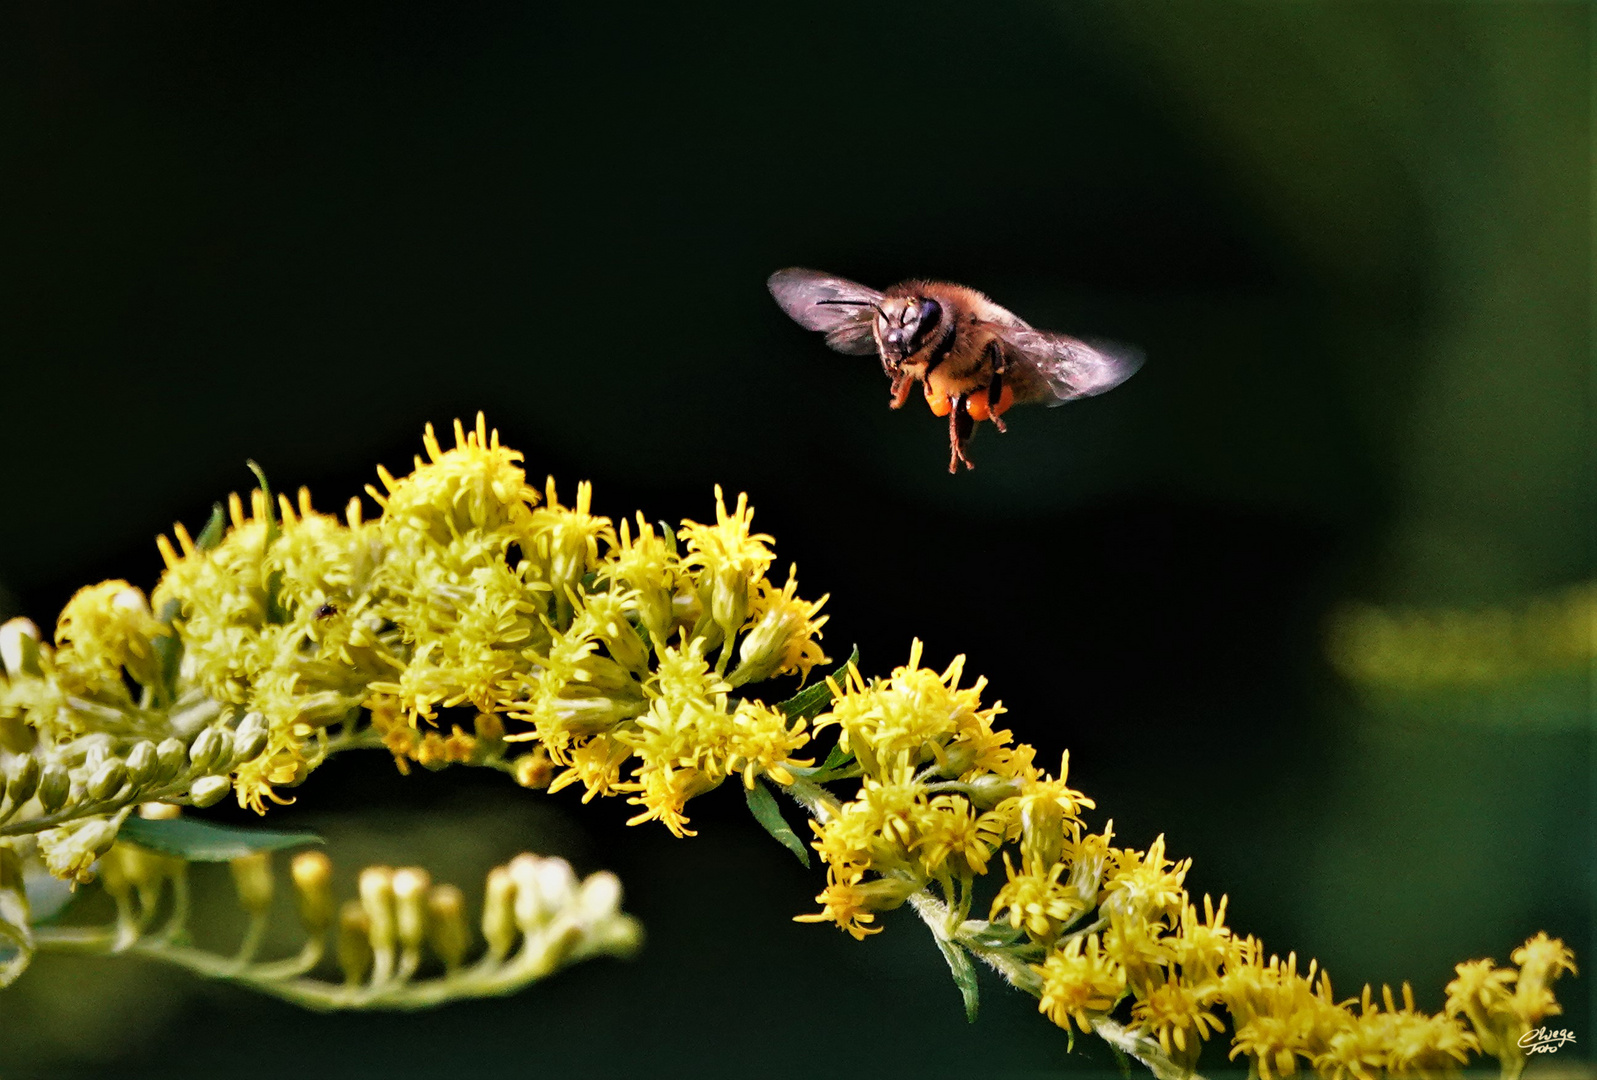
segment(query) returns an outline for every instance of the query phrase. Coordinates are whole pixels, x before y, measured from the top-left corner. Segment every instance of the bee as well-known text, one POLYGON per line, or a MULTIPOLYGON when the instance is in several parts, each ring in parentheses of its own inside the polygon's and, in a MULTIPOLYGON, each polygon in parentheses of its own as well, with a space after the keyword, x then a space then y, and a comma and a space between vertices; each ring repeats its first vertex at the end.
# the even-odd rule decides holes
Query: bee
POLYGON ((780 307, 804 328, 824 332, 828 346, 841 353, 860 355, 877 354, 890 383, 890 408, 900 409, 917 381, 934 415, 949 419, 950 473, 974 467, 966 451, 978 421, 991 420, 1000 432, 1008 430, 1002 417, 1014 404, 1044 403, 1051 406, 1109 391, 1132 375, 1142 362, 1135 350, 1089 344, 1071 337, 1037 329, 974 289, 952 283, 910 280, 881 292, 839 277, 799 267, 773 273, 766 284, 780 307))

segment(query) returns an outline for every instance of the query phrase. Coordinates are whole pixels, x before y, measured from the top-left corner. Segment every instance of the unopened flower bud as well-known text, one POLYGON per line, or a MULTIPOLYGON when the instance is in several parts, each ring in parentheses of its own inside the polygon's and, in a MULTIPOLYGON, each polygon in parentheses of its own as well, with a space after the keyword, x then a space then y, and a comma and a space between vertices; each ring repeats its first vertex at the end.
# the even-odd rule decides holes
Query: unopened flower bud
POLYGON ((85 787, 87 796, 91 801, 98 802, 110 799, 121 789, 127 778, 127 767, 121 759, 111 758, 99 766, 92 775, 85 787))
POLYGON ((744 637, 739 647, 739 663, 728 680, 734 686, 761 681, 771 677, 789 662, 789 653, 795 643, 810 630, 803 604, 779 593, 776 599, 744 637))
POLYGON ((220 764, 231 754, 231 739, 229 733, 222 729, 214 727, 209 727, 201 731, 189 748, 189 758, 193 769, 198 772, 208 772, 220 764))
POLYGON ((269 738, 269 729, 263 715, 257 711, 246 714, 234 734, 232 751, 234 763, 239 763, 257 758, 266 748, 269 738))
POLYGON ((516 884, 506 866, 492 868, 487 877, 482 922, 482 930, 490 955, 496 959, 503 959, 515 944, 517 931, 514 911, 516 884))
POLYGON ((582 882, 577 899, 577 919, 585 927, 590 927, 614 916, 619 912, 622 890, 620 879, 615 874, 608 871, 597 871, 582 882))
POLYGON ((539 881, 541 859, 535 855, 524 853, 515 857, 508 865, 508 872, 515 885, 513 912, 515 921, 520 931, 529 936, 537 932, 553 913, 556 908, 546 902, 539 881))
POLYGON ((570 864, 563 859, 550 857, 540 860, 537 867, 537 882, 544 906, 551 911, 558 911, 568 906, 575 897, 579 888, 579 881, 570 864))
POLYGON ((175 804, 162 802, 146 802, 139 805, 138 812, 140 817, 147 820, 171 820, 181 816, 181 807, 175 804))
POLYGON ((188 762, 188 749, 182 741, 174 737, 169 737, 156 746, 157 769, 152 779, 163 782, 173 779, 186 769, 188 762))
POLYGON ((301 921, 310 936, 318 937, 327 929, 334 915, 334 901, 330 887, 332 867, 329 857, 322 851, 307 851, 296 855, 291 863, 291 874, 298 896, 298 908, 301 921))
POLYGON ((374 950, 381 952, 391 951, 395 945, 396 931, 393 897, 393 871, 384 866, 371 866, 361 872, 358 883, 358 889, 361 906, 367 917, 370 941, 374 950))
POLYGON ((742 567, 728 567, 715 574, 710 590, 710 617, 727 637, 735 635, 748 617, 750 580, 748 575, 742 567))
POLYGON ((126 758, 127 778, 136 789, 145 786, 154 775, 159 766, 155 743, 145 740, 135 745, 126 758))
POLYGON ((1064 833, 1063 827, 1064 811, 1054 800, 1028 800, 1021 814, 1021 844, 1023 852, 1034 865, 1047 866, 1059 861, 1063 851, 1064 833))
POLYGON ((270 908, 273 896, 274 886, 270 853, 262 851, 241 856, 230 861, 230 868, 241 906, 252 916, 263 916, 270 908))
POLYGON ((447 970, 458 968, 463 961, 469 944, 469 934, 464 917, 464 897, 460 889, 452 885, 445 884, 434 887, 429 894, 427 902, 429 935, 432 948, 447 970))
POLYGON ((513 765, 515 782, 525 788, 540 790, 547 788, 553 779, 554 771, 553 764, 545 751, 541 748, 530 753, 524 754, 514 760, 513 765))
POLYGON ((31 620, 19 617, 11 619, 0 625, 0 663, 6 672, 13 677, 28 675, 38 676, 41 672, 38 656, 40 633, 38 628, 31 620))
POLYGON ((337 946, 337 960, 348 985, 357 985, 364 979, 372 964, 373 952, 369 935, 370 926, 366 913, 360 901, 348 900, 342 907, 339 914, 339 926, 337 946))
POLYGON ((402 948, 408 952, 419 950, 426 936, 426 905, 427 893, 430 886, 430 877, 425 870, 418 868, 402 868, 394 873, 392 880, 397 937, 402 948))
POLYGON ((972 804, 980 810, 990 810, 1004 800, 1019 795, 1024 785, 1017 779, 1001 777, 990 773, 983 773, 965 784, 965 790, 972 804))
POLYGON ((54 813, 66 805, 71 795, 71 780, 69 771, 59 763, 52 763, 43 769, 37 791, 38 800, 44 812, 48 814, 54 813))
POLYGON ((504 738, 505 734, 504 723, 497 713, 478 713, 474 719, 474 735, 481 742, 492 748, 497 748, 504 738))
POLYGON ((194 807, 203 808, 214 805, 226 796, 231 787, 231 780, 225 776, 204 776, 195 781, 189 788, 189 799, 194 807))
POLYGON ((6 800, 14 807, 18 806, 32 797, 40 782, 42 770, 38 759, 30 754, 21 756, 13 761, 9 769, 5 789, 6 800))

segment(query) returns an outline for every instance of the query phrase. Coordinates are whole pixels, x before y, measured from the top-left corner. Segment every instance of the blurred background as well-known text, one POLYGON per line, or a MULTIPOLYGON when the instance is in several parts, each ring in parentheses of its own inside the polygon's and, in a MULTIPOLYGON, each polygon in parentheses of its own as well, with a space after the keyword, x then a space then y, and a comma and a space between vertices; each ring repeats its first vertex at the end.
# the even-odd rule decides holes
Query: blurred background
MULTIPOLYGON (((818 0, 802 5, 15 4, 0 19, 3 245, 11 273, 0 295, 0 449, 8 510, 0 536, 0 611, 48 624, 77 586, 111 576, 151 587, 160 568, 152 537, 179 518, 197 531, 215 498, 252 485, 244 459, 338 507, 385 465, 404 472, 425 424, 484 411, 539 481, 593 479, 600 513, 675 519, 713 514, 712 484, 747 492, 808 597, 830 592, 829 651, 885 674, 920 636, 934 664, 963 651, 1046 763, 1071 749, 1071 773, 1126 844, 1193 856, 1192 892, 1229 893, 1233 926, 1327 965, 1340 992, 1408 979, 1430 1009, 1460 960, 1506 954, 1539 928, 1564 937, 1592 968, 1591 673, 1593 542, 1591 327, 1592 8, 1584 4, 925 2, 909 8, 818 0), (831 353, 772 304, 763 280, 783 265, 815 266, 879 287, 916 275, 970 283, 1039 326, 1141 344, 1148 365, 1115 393, 979 432, 972 474, 947 475, 945 425, 916 404, 893 414, 875 362, 831 353)), ((0 1000, 0 1071, 12 1077, 680 1075, 1060 1075, 1115 1067, 1095 1040, 1068 1040, 993 978, 973 1027, 926 931, 903 912, 863 945, 825 927, 792 924, 822 883, 755 827, 734 790, 695 802, 696 840, 622 825, 627 808, 524 793, 497 775, 400 775, 374 754, 325 766, 269 824, 323 829, 340 864, 421 862, 464 885, 525 847, 618 871, 650 938, 636 961, 588 963, 518 996, 411 1015, 321 1016, 136 961, 43 960, 0 1000)), ((1552 1061, 1570 1066, 1597 1038, 1583 979, 1559 988, 1578 1041, 1552 1061)))

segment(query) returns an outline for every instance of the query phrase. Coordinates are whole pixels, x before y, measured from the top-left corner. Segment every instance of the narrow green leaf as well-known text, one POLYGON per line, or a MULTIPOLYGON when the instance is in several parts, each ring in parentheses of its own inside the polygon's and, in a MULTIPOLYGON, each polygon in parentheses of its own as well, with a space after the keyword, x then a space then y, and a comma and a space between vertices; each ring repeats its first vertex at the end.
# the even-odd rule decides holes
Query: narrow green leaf
POLYGON ((988 927, 969 936, 967 941, 976 946, 989 949, 1007 949, 1015 946, 1026 939, 1025 929, 1013 927, 1006 923, 999 923, 988 927))
POLYGON ((280 532, 272 491, 262 468, 253 460, 247 460, 246 465, 256 477, 264 498, 267 528, 266 546, 270 546, 278 536, 280 532))
POLYGON ((226 526, 226 517, 222 503, 217 502, 213 504, 212 512, 206 524, 195 541, 197 548, 201 550, 210 550, 215 548, 223 538, 226 526))
POLYGON ((976 972, 968 954, 959 944, 934 933, 934 937, 950 968, 955 982, 961 992, 968 1022, 974 1023, 977 1017, 979 991, 976 972))
MULTIPOLYGON (((832 703, 833 696, 827 682, 823 679, 802 690, 776 707, 789 719, 813 719, 832 703)), ((857 644, 848 659, 831 673, 831 679, 841 687, 845 686, 848 668, 858 668, 859 652, 857 644)))
POLYGON ((842 766, 852 759, 853 755, 842 748, 840 744, 834 744, 818 772, 827 772, 842 766))
POLYGON ((191 862, 223 862, 256 852, 277 850, 324 842, 313 833, 293 833, 239 828, 214 824, 190 818, 147 819, 134 816, 127 819, 121 827, 118 838, 161 853, 176 856, 191 862))
MULTIPOLYGON (((266 519, 266 538, 263 550, 269 549, 281 533, 279 521, 270 486, 262 468, 254 460, 247 460, 246 465, 255 475, 263 495, 266 519)), ((267 621, 275 625, 282 625, 291 621, 289 613, 280 602, 283 574, 282 570, 273 570, 267 576, 265 587, 267 603, 267 621)))
POLYGON ((811 863, 808 849, 787 823, 775 798, 760 779, 756 779, 753 787, 745 789, 747 804, 754 818, 779 842, 795 854, 807 869, 811 863))

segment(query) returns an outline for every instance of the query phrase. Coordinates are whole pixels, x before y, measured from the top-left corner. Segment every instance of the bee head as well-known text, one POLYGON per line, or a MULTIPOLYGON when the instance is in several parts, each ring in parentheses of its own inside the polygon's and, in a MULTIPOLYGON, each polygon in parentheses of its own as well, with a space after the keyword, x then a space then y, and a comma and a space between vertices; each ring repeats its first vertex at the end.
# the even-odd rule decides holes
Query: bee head
POLYGON ((934 300, 922 297, 902 297, 886 300, 878 311, 878 330, 885 360, 896 365, 918 350, 929 333, 939 325, 942 307, 934 300))

